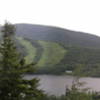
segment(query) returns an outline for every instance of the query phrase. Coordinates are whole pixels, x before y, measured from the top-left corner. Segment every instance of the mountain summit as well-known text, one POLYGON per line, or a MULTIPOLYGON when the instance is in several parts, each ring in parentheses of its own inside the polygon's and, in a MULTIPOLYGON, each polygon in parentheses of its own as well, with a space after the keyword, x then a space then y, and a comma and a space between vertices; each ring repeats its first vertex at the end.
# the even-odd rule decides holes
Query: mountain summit
POLYGON ((16 24, 16 29, 17 29, 16 31, 17 35, 22 36, 26 38, 32 39, 35 40, 43 40, 47 41, 56 42, 66 45, 82 46, 85 47, 100 47, 100 37, 90 34, 81 32, 73 31, 61 28, 55 27, 45 26, 41 25, 25 24, 16 24))

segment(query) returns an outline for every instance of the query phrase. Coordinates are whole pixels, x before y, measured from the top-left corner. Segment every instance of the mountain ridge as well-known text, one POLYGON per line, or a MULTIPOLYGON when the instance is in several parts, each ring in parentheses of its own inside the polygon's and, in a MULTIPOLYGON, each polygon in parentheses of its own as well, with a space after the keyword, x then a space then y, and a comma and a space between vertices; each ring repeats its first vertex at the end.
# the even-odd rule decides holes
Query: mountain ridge
POLYGON ((76 31, 72 31, 67 29, 56 27, 47 26, 43 25, 27 24, 16 24, 16 32, 18 36, 23 36, 23 37, 35 40, 43 40, 47 41, 56 42, 66 45, 70 45, 88 47, 93 47, 100 48, 99 43, 100 45, 100 37, 98 36, 87 33, 76 31))

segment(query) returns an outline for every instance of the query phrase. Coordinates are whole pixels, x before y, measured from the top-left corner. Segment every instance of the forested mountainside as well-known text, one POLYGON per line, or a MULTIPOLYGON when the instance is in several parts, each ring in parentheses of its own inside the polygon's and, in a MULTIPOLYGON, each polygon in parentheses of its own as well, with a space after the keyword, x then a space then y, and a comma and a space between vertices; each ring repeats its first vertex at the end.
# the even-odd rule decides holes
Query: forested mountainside
POLYGON ((100 76, 100 70, 99 72, 100 66, 100 37, 86 33, 70 31, 70 30, 60 28, 56 27, 52 27, 39 25, 25 24, 16 24, 17 42, 17 44, 21 53, 22 53, 24 57, 25 55, 26 63, 34 62, 36 63, 37 71, 36 73, 41 74, 65 74, 66 71, 69 70, 73 72, 76 71, 81 65, 82 72, 85 72, 85 75, 94 76, 100 76))

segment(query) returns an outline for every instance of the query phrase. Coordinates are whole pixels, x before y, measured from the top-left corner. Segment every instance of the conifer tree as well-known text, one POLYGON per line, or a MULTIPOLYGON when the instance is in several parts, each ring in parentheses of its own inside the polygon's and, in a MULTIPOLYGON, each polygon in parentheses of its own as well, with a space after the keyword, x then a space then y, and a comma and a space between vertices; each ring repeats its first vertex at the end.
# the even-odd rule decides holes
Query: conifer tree
POLYGON ((25 60, 17 50, 15 40, 14 42, 15 38, 15 26, 7 22, 6 22, 4 26, 3 25, 2 34, 2 43, 0 47, 0 100, 32 100, 42 95, 43 95, 41 90, 37 89, 38 83, 38 79, 34 78, 30 80, 27 80, 24 78, 23 77, 28 71, 33 70, 34 70, 33 67, 34 69, 34 65, 33 63, 28 65, 25 64, 25 60))

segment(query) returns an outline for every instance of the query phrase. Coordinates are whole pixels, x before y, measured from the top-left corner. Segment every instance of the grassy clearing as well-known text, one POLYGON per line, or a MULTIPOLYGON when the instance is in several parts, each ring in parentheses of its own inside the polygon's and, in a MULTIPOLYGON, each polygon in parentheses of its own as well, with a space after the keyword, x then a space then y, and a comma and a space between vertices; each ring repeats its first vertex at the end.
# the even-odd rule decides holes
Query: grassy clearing
POLYGON ((36 55, 36 49, 29 41, 22 38, 22 37, 18 37, 16 38, 20 41, 21 45, 22 45, 26 48, 27 52, 28 55, 25 57, 26 61, 26 64, 28 64, 34 61, 34 59, 36 55))
MULTIPOLYGON (((38 41, 38 42, 43 48, 43 52, 41 57, 40 60, 39 60, 37 65, 40 67, 47 66, 45 65, 49 66, 54 65, 60 62, 64 57, 67 51, 60 45, 58 43, 43 41, 38 41)), ((21 45, 22 45, 26 48, 27 52, 28 55, 25 57, 26 61, 27 65, 28 64, 34 61, 35 58, 37 53, 37 48, 33 45, 29 41, 24 39, 20 37, 18 37, 19 42, 20 40, 21 45)))
POLYGON ((51 65, 49 66, 54 65, 58 63, 62 60, 64 56, 67 51, 61 46, 57 43, 44 41, 39 41, 40 44, 44 49, 42 56, 39 62, 38 61, 38 66, 44 66, 48 65, 46 66, 51 65))

